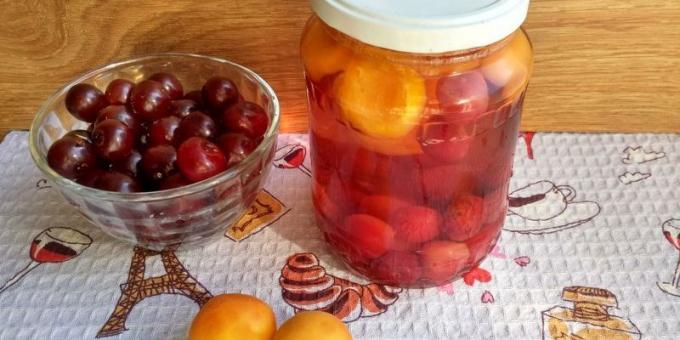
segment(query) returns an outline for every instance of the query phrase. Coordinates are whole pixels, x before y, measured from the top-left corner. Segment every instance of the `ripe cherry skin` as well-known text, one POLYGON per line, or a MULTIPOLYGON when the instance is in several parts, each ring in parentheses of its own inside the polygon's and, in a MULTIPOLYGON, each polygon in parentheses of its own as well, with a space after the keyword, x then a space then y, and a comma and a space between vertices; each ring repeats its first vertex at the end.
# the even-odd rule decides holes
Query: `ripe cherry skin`
POLYGON ((184 95, 183 99, 187 100, 191 100, 195 102, 199 107, 199 108, 203 108, 204 106, 202 90, 195 90, 189 92, 184 95))
POLYGON ((170 115, 176 116, 180 118, 184 118, 192 112, 196 111, 200 111, 200 107, 198 103, 193 100, 187 99, 180 99, 174 100, 170 103, 170 105, 168 112, 169 116, 170 115))
POLYGON ((126 106, 122 105, 110 105, 101 110, 94 124, 95 125, 93 128, 98 124, 103 121, 110 119, 118 120, 126 125, 130 128, 136 133, 139 129, 139 119, 134 116, 126 106))
POLYGON ((160 145, 152 146, 143 153, 140 163, 140 170, 145 179, 146 179, 156 182, 160 181, 164 179, 174 172, 176 166, 177 154, 174 148, 170 145, 164 144, 166 145, 160 145))
POLYGON ((170 96, 173 99, 178 99, 182 98, 184 90, 182 85, 180 81, 173 75, 169 73, 160 72, 152 75, 149 79, 160 83, 170 96))
POLYGON ((94 187, 103 190, 125 193, 140 192, 140 187, 136 180, 128 175, 124 174, 114 171, 105 171, 99 173, 93 182, 94 187))
POLYGON ((96 168, 89 171, 85 174, 76 179, 76 182, 84 186, 95 188, 95 181, 101 173, 108 171, 100 168, 96 168))
POLYGON ((185 92, 182 84, 174 74, 159 71, 138 83, 127 79, 114 79, 102 91, 90 84, 78 84, 70 88, 65 97, 65 106, 75 117, 88 123, 88 130, 76 130, 69 132, 51 146, 46 156, 49 164, 58 173, 83 185, 104 190, 127 192, 162 190, 184 186, 216 175, 248 157, 256 149, 268 127, 269 119, 265 110, 253 103, 246 103, 234 82, 227 78, 217 76, 210 78, 199 90, 185 92), (224 114, 231 106, 238 106, 229 114, 224 114))
POLYGON ((113 162, 124 159, 132 153, 135 142, 135 135, 132 129, 120 121, 112 119, 108 119, 96 125, 92 133, 92 137, 93 143, 97 152, 98 156, 108 161, 113 162))
POLYGON ((244 101, 231 106, 224 111, 221 117, 224 128, 228 131, 242 133, 251 138, 258 139, 264 135, 267 129, 269 121, 268 117, 264 109, 255 103, 244 101))
POLYGON ((202 89, 202 95, 205 106, 206 105, 210 108, 216 110, 220 110, 225 108, 234 103, 238 100, 239 94, 238 90, 234 82, 229 79, 222 77, 212 77, 206 81, 202 89))
POLYGON ((257 146, 257 142, 242 134, 236 133, 226 133, 219 136, 216 141, 216 145, 221 149, 227 158, 229 167, 230 167, 243 160, 254 151, 257 146))
POLYGON ((136 150, 133 150, 131 154, 127 157, 121 160, 117 161, 112 164, 112 169, 118 172, 128 175, 132 177, 137 177, 138 173, 138 166, 140 161, 142 157, 140 153, 136 150))
POLYGON ((150 146, 165 144, 172 144, 174 140, 175 133, 180 123, 181 119, 175 116, 168 116, 155 121, 150 127, 148 133, 147 140, 147 144, 150 146))
POLYGON ((180 187, 185 186, 191 184, 191 182, 189 181, 180 174, 178 172, 167 177, 163 180, 160 183, 159 189, 162 190, 166 190, 180 187))
POLYGON ((214 138, 217 133, 217 125, 211 117, 204 113, 199 111, 195 111, 183 118, 175 132, 175 143, 178 144, 191 137, 202 137, 208 139, 214 138))
POLYGON ((108 105, 108 102, 104 94, 98 89, 92 85, 83 83, 73 86, 67 93, 65 100, 65 105, 67 109, 72 115, 81 120, 88 122, 93 122, 95 121, 100 110, 108 105))
POLYGON ((124 79, 115 79, 108 85, 105 91, 105 95, 109 103, 113 105, 125 105, 128 101, 130 93, 134 86, 134 82, 124 79))
POLYGON ((92 143, 72 131, 52 144, 49 149, 47 155, 47 160, 50 167, 62 176, 73 180, 77 179, 85 175, 89 172, 97 168, 97 162, 96 151, 92 143))
POLYGON ((142 152, 148 148, 150 146, 149 141, 149 131, 151 124, 150 122, 142 122, 140 125, 139 133, 138 131, 135 142, 135 146, 138 150, 138 151, 142 152))
POLYGON ((177 159, 177 165, 183 176, 192 182, 197 182, 211 177, 227 169, 227 160, 225 156, 217 146, 206 139, 201 137, 191 137, 182 143, 178 150, 177 159))
POLYGON ((145 80, 136 85, 131 92, 130 97, 130 105, 135 115, 139 116, 143 120, 152 121, 166 116, 171 100, 170 96, 161 83, 151 80, 145 80))

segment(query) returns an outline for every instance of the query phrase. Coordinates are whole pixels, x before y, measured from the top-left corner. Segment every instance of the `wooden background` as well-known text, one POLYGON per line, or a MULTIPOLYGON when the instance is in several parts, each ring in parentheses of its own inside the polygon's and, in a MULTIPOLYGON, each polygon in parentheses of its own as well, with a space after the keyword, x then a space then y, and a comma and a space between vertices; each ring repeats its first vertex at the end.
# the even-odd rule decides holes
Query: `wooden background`
MULTIPOLYGON (((304 86, 298 56, 298 42, 301 30, 311 10, 306 0, 193 0, 160 1, 156 0, 112 1, 66 0, 0 0, 0 136, 10 129, 26 129, 40 103, 63 83, 86 70, 115 60, 151 53, 173 51, 200 53, 227 58, 252 68, 269 80, 280 96, 283 112, 282 131, 305 132, 307 124, 304 86)), ((535 72, 527 99, 523 128, 531 130, 590 131, 680 131, 680 0, 533 0, 526 28, 534 44, 536 57, 535 72)))

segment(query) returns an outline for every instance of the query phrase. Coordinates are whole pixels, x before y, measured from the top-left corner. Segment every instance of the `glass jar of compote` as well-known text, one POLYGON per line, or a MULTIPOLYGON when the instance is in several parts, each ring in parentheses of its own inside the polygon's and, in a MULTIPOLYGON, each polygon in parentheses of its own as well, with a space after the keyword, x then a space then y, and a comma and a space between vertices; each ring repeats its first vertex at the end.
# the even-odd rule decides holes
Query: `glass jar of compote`
POLYGON ((426 287, 440 285, 456 278, 475 266, 489 253, 499 237, 506 213, 508 188, 524 95, 532 69, 532 49, 527 36, 520 27, 527 14, 529 0, 435 0, 426 2, 415 0, 374 1, 348 0, 311 0, 314 13, 307 23, 301 42, 301 52, 306 78, 309 103, 314 205, 321 229, 330 245, 357 272, 374 282, 403 287, 426 287))

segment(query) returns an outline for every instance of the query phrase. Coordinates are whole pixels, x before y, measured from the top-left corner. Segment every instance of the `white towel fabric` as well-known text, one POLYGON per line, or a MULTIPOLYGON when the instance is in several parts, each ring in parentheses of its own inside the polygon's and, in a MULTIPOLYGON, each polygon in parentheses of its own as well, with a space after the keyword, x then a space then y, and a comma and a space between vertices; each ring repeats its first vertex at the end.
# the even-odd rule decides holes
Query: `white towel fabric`
MULTIPOLYGON (((641 134, 537 134, 532 138, 534 160, 529 159, 525 141, 519 138, 511 190, 516 197, 555 187, 554 194, 568 196, 566 204, 556 210, 552 202, 512 208, 498 246, 480 266, 492 274, 491 282, 475 282, 471 286, 460 280, 443 287, 421 290, 400 290, 372 285, 348 273, 328 252, 320 232, 316 229, 309 192, 310 180, 304 168, 275 168, 265 188, 271 195, 262 199, 267 202, 279 201, 277 219, 241 233, 232 233, 198 249, 169 251, 200 286, 214 295, 231 291, 257 295, 273 307, 279 324, 294 314, 295 301, 286 302, 279 281, 287 259, 295 254, 317 260, 334 282, 318 289, 337 289, 350 296, 343 306, 335 300, 317 302, 321 305, 338 304, 337 313, 347 321, 355 339, 553 339, 541 322, 550 318, 546 311, 558 306, 570 307, 570 303, 562 300, 562 288, 569 286, 600 287, 614 293, 618 307, 609 311, 634 324, 630 338, 677 339, 680 333, 680 298, 660 290, 659 284, 672 281, 680 253, 662 234, 663 222, 680 218, 680 136, 641 134), (358 285, 338 280, 345 278, 358 285)), ((99 334, 106 339, 185 339, 192 317, 198 311, 198 298, 164 293, 141 300, 127 314, 104 327, 119 300, 133 257, 133 246, 112 239, 80 217, 42 177, 27 153, 27 132, 11 132, 0 146, 0 284, 14 283, 0 293, 0 339, 94 339, 99 334), (29 248, 36 237, 41 246, 60 238, 76 249, 77 256, 59 247, 37 254, 40 260, 72 259, 59 263, 38 263, 31 260, 29 248)), ((160 256, 138 254, 146 264, 146 278, 166 274, 160 256)), ((279 147, 308 141, 305 135, 280 135, 279 147)), ((579 326, 570 325, 569 331, 577 331, 579 326)), ((597 339, 594 332, 584 338, 597 339)))

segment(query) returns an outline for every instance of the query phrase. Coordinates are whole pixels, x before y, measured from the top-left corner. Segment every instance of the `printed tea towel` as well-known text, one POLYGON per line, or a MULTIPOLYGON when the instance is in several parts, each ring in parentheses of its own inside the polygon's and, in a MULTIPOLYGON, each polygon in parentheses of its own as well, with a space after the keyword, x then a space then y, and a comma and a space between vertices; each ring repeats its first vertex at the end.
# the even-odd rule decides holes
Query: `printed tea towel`
POLYGON ((509 198, 540 197, 511 206, 499 244, 484 262, 461 280, 438 288, 403 290, 367 282, 348 273, 328 252, 315 223, 309 195, 310 177, 306 135, 281 135, 272 175, 246 216, 233 226, 225 226, 223 238, 197 249, 186 250, 179 246, 157 251, 145 250, 111 239, 78 215, 57 193, 34 166, 27 150, 27 132, 12 132, 0 146, 0 339, 185 339, 190 322, 200 306, 212 296, 230 291, 257 295, 273 307, 279 323, 303 309, 327 309, 348 323, 355 339, 679 339, 680 316, 680 135, 568 134, 520 134, 509 198), (289 281, 319 279, 328 285, 307 285, 306 294, 291 294, 289 281), (291 277, 293 271, 311 274, 291 277))

